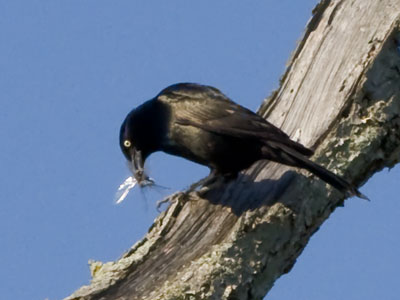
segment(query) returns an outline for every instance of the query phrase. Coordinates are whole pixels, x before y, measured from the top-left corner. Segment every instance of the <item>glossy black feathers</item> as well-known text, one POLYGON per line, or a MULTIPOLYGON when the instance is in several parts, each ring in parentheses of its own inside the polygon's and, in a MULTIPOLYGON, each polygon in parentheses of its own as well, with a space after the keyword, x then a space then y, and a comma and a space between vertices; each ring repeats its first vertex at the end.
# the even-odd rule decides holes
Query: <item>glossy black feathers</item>
POLYGON ((292 140, 284 132, 253 112, 233 102, 216 88, 190 83, 181 83, 170 86, 163 90, 154 98, 146 102, 128 114, 121 128, 120 137, 120 147, 129 161, 138 150, 144 159, 153 152, 160 151, 183 157, 192 161, 208 166, 214 174, 233 177, 240 171, 249 167, 256 161, 265 159, 288 165, 307 169, 320 178, 343 192, 360 196, 361 195, 350 183, 308 159, 313 153, 313 151, 292 140))

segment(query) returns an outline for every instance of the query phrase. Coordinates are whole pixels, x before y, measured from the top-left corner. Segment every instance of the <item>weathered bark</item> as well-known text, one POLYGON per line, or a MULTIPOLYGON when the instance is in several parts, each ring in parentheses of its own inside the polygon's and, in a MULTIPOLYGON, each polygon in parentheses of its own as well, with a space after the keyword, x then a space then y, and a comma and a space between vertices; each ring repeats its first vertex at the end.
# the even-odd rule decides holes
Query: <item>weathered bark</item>
MULTIPOLYGON (((118 261, 104 264, 91 263, 93 278, 91 284, 80 289, 66 299, 261 299, 272 286, 276 279, 290 270, 311 236, 343 200, 344 196, 308 173, 273 163, 260 162, 245 172, 237 180, 207 194, 207 199, 201 199, 192 194, 186 197, 181 194, 171 195, 172 205, 160 215, 143 240, 138 242, 118 261)), ((386 166, 392 166, 400 160, 400 0, 339 0, 321 2, 314 11, 314 16, 308 24, 303 40, 299 44, 281 81, 281 87, 260 107, 260 114, 307 146, 317 149, 313 159, 357 184, 365 182, 370 175, 386 166)))

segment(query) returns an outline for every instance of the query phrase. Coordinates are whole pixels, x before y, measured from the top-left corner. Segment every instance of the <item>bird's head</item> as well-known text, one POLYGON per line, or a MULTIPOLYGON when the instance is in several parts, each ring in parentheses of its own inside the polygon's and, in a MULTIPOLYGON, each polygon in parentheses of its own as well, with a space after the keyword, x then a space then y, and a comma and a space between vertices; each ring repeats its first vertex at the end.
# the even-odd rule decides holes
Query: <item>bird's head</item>
POLYGON ((147 179, 147 177, 144 173, 144 164, 145 160, 148 156, 150 154, 145 142, 143 142, 143 137, 137 123, 137 118, 135 118, 135 111, 132 111, 126 118, 123 123, 120 130, 120 147, 129 164, 130 169, 139 183, 147 179))
POLYGON ((144 163, 147 157, 154 152, 163 150, 163 141, 165 138, 168 126, 169 114, 169 110, 164 107, 155 97, 134 109, 128 114, 123 123, 120 130, 120 146, 123 153, 130 165, 133 173, 139 183, 149 178, 144 173, 144 163))

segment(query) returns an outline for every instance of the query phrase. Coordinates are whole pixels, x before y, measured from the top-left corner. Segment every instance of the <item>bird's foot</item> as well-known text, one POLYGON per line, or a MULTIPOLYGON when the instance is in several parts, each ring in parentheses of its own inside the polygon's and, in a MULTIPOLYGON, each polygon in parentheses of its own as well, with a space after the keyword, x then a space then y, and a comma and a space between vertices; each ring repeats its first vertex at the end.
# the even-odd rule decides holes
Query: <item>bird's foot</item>
POLYGON ((212 190, 215 190, 221 187, 225 184, 233 179, 232 177, 222 176, 213 176, 212 178, 208 178, 208 180, 203 184, 199 190, 195 191, 196 195, 201 198, 203 198, 206 194, 212 190))
POLYGON ((182 205, 189 200, 189 193, 185 192, 182 192, 178 191, 167 197, 161 200, 157 201, 156 206, 157 210, 160 211, 161 206, 166 203, 173 204, 177 202, 178 202, 182 205))
POLYGON ((217 175, 213 172, 206 177, 194 183, 186 190, 182 192, 177 192, 172 195, 165 198, 157 202, 157 210, 159 210, 162 205, 166 203, 174 203, 177 201, 184 203, 190 200, 196 200, 196 198, 203 198, 209 191, 220 187, 224 184, 233 179, 237 176, 227 176, 217 175))
POLYGON ((206 177, 192 184, 185 192, 185 193, 190 194, 188 193, 194 192, 199 188, 201 190, 210 185, 216 180, 216 176, 213 174, 211 174, 206 177))

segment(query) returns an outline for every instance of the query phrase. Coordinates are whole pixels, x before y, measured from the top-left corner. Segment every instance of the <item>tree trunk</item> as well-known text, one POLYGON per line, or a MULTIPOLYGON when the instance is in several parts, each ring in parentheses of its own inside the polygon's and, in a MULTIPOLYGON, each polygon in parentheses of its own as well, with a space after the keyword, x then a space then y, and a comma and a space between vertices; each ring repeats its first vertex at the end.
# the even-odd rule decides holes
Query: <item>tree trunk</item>
MULTIPOLYGON (((304 171, 269 162, 259 162, 241 174, 237 180, 207 194, 207 199, 203 199, 194 194, 186 195, 180 193, 170 196, 171 206, 158 217, 146 236, 115 262, 91 264, 93 278, 90 285, 83 287, 66 299, 262 299, 277 278, 290 270, 311 236, 344 199, 344 195, 304 171)), ((400 0, 324 0, 315 9, 302 39, 292 57, 279 89, 261 105, 259 113, 303 144, 316 150, 314 160, 358 185, 362 183, 375 172, 386 166, 393 166, 400 158, 400 0)))

